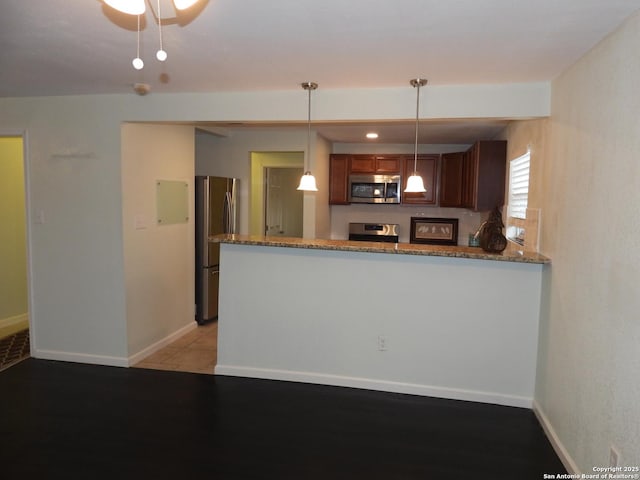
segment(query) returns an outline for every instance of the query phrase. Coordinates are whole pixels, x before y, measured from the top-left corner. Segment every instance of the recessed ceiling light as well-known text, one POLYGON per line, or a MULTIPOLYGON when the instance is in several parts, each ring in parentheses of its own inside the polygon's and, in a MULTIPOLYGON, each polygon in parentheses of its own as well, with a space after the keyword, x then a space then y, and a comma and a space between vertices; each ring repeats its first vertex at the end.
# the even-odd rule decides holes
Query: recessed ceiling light
POLYGON ((366 138, 371 139, 376 139, 378 138, 378 134, 374 132, 370 132, 366 134, 366 138))

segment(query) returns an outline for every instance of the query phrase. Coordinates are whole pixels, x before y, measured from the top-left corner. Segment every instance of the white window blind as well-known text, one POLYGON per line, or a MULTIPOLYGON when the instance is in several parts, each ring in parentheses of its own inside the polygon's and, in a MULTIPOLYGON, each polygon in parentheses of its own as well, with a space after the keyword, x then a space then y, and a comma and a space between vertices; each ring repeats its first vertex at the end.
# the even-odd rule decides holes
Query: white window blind
POLYGON ((509 216, 517 218, 525 219, 528 200, 530 161, 530 153, 529 152, 517 158, 510 161, 509 186, 509 216))

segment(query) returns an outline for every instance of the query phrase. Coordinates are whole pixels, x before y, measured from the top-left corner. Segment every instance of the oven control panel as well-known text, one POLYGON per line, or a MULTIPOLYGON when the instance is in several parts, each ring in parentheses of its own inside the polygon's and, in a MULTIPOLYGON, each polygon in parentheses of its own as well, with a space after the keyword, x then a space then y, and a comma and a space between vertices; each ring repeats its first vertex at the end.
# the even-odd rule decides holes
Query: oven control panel
POLYGON ((373 241, 397 243, 399 236, 399 224, 373 223, 349 223, 349 240, 360 241, 373 241))

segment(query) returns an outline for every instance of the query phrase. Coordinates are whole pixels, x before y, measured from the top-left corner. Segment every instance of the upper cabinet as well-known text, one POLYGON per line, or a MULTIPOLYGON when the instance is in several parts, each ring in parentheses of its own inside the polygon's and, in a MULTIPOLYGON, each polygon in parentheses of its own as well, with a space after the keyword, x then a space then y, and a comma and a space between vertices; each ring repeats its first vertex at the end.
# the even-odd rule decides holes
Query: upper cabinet
POLYGON ((460 152, 454 153, 446 153, 441 156, 441 169, 440 194, 440 207, 460 207, 463 203, 462 196, 463 174, 463 170, 465 153, 460 152))
POLYGON ((349 165, 350 155, 344 154, 331 154, 330 159, 329 188, 329 204, 345 205, 349 204, 348 199, 348 185, 349 165))
POLYGON ((477 211, 486 211, 504 205, 506 165, 506 141, 481 141, 474 144, 465 158, 463 177, 466 183, 464 187, 464 207, 477 211))
POLYGON ((407 184, 407 180, 414 172, 415 155, 403 155, 403 162, 402 179, 403 183, 402 204, 413 205, 436 205, 436 190, 437 166, 440 155, 436 154, 420 154, 417 158, 417 165, 416 172, 422 177, 426 192, 424 193, 409 193, 403 192, 407 184))
POLYGON ((351 161, 350 172, 356 174, 362 173, 379 174, 399 174, 401 171, 401 155, 365 155, 359 154, 357 155, 351 155, 351 161))
MULTIPOLYGON (((466 208, 476 211, 486 211, 504 205, 506 169, 506 141, 478 141, 466 152, 440 154, 419 154, 417 160, 417 172, 422 178, 427 191, 423 193, 401 193, 402 205, 426 205, 456 208, 466 208)), ((333 205, 349 205, 348 179, 350 174, 402 174, 403 191, 406 187, 407 179, 414 171, 414 155, 410 154, 369 155, 359 154, 331 154, 330 159, 329 203, 333 205)))
POLYGON ((402 155, 379 155, 357 154, 330 154, 330 161, 329 190, 329 204, 336 205, 344 205, 349 204, 348 179, 350 174, 401 174, 402 170, 402 155))
POLYGON ((440 184, 440 206, 469 208, 475 211, 485 211, 504 205, 506 162, 506 141, 478 141, 468 151, 459 153, 447 154, 442 155, 442 162, 440 184))

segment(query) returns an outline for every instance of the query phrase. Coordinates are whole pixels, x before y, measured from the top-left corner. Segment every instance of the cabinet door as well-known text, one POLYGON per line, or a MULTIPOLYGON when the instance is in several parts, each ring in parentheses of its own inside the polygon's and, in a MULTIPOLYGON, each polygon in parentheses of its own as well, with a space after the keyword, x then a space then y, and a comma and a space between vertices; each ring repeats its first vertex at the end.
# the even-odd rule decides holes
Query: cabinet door
POLYGON ((350 169, 351 173, 375 173, 376 166, 374 161, 376 161, 375 156, 371 155, 352 155, 350 169))
POLYGON ((400 174, 402 166, 402 157, 399 155, 379 155, 357 154, 351 156, 351 161, 350 172, 356 174, 400 174))
POLYGON ((377 155, 375 158, 375 172, 381 174, 400 174, 401 170, 401 160, 402 160, 400 156, 384 155, 377 155))
POLYGON ((474 145, 464 154, 463 159, 462 186, 462 206, 466 208, 474 208, 476 191, 476 157, 477 147, 474 145))
POLYGON ((424 193, 404 193, 406 186, 408 177, 412 175, 414 171, 414 155, 403 155, 403 181, 402 204, 432 205, 436 205, 436 189, 437 167, 439 155, 435 154, 418 155, 416 172, 422 177, 426 192, 424 193))
POLYGON ((477 143, 475 183, 475 196, 472 208, 477 211, 486 211, 491 210, 496 207, 502 207, 504 203, 506 172, 506 141, 482 141, 477 143))
POLYGON ((441 207, 462 207, 462 201, 463 170, 464 160, 464 152, 451 153, 443 154, 441 158, 440 184, 439 199, 439 203, 441 207))
POLYGON ((349 161, 349 155, 341 154, 331 154, 330 159, 329 186, 329 204, 339 204, 341 205, 348 204, 348 183, 349 161))
POLYGON ((495 207, 502 207, 504 201, 506 166, 506 141, 478 141, 465 153, 463 165, 462 202, 464 207, 477 211, 486 211, 491 210, 495 207))

